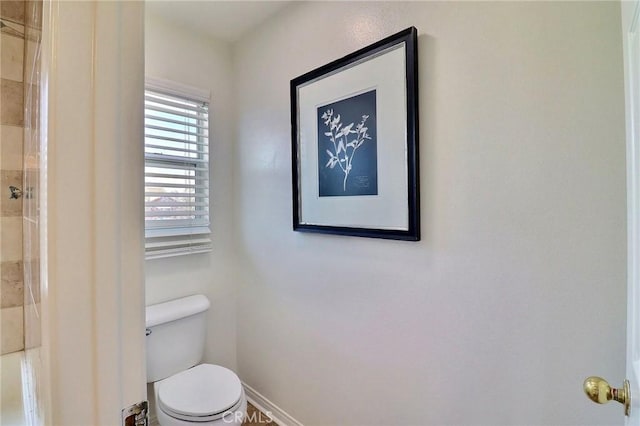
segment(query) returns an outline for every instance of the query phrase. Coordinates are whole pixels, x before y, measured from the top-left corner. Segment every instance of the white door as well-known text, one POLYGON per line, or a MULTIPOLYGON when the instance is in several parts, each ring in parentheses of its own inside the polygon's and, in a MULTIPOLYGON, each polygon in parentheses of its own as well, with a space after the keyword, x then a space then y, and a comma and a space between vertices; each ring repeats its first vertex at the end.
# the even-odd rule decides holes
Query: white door
POLYGON ((621 1, 623 49, 625 69, 625 99, 627 147, 627 157, 628 259, 627 354, 626 373, 629 382, 631 402, 626 424, 636 426, 640 425, 640 292, 640 27, 638 17, 640 1, 621 1))
POLYGON ((43 195, 41 217, 47 234, 42 249, 47 258, 42 299, 42 337, 44 425, 122 425, 121 409, 146 398, 144 345, 143 208, 143 166, 144 2, 125 2, 45 0, 41 62, 42 78, 42 130, 46 143, 42 153, 43 195))
POLYGON ((622 404, 621 409, 625 412, 627 425, 640 426, 640 219, 640 24, 639 20, 640 0, 621 1, 621 20, 624 62, 626 131, 627 147, 627 228, 628 240, 627 271, 627 329, 626 378, 620 387, 610 385, 603 378, 591 377, 585 380, 584 389, 587 394, 594 402, 605 403, 614 400, 622 404))
POLYGON ((623 383, 612 383, 611 387, 605 380, 597 377, 588 378, 585 382, 585 392, 594 402, 603 403, 614 400, 622 403, 621 410, 625 411, 627 425, 640 426, 640 277, 640 23, 638 19, 640 0, 621 1, 622 33, 624 62, 627 153, 627 208, 628 212, 627 223, 628 242, 627 277, 628 282, 627 305, 627 326, 626 379, 623 383))

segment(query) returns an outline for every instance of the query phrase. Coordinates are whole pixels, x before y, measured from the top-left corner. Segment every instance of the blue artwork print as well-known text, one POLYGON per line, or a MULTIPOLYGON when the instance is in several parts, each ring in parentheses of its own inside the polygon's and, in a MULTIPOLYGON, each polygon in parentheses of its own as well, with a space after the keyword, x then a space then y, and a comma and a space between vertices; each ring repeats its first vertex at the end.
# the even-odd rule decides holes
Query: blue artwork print
POLYGON ((319 197, 338 196, 378 195, 377 174, 376 90, 372 90, 346 99, 322 106, 317 109, 318 135, 318 157, 319 197))

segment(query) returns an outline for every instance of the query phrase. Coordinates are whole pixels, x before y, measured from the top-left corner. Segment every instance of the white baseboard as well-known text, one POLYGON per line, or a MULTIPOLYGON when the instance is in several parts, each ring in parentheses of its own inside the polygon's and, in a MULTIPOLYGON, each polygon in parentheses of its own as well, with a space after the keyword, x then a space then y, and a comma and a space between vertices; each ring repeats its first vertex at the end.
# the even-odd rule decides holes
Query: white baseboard
POLYGON ((242 383, 244 387, 247 400, 260 411, 268 415, 280 426, 303 426, 302 424, 286 412, 250 386, 243 382, 242 383))

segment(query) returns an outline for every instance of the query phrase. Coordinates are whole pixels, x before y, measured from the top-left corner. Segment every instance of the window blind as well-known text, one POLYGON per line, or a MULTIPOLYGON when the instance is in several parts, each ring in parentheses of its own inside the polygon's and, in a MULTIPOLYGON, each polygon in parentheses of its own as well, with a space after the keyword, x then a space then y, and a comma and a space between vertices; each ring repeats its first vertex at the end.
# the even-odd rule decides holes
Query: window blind
POLYGON ((209 178, 208 101, 201 96, 182 94, 179 88, 167 86, 161 87, 147 83, 145 94, 145 214, 146 259, 150 259, 211 251, 209 211, 209 178))

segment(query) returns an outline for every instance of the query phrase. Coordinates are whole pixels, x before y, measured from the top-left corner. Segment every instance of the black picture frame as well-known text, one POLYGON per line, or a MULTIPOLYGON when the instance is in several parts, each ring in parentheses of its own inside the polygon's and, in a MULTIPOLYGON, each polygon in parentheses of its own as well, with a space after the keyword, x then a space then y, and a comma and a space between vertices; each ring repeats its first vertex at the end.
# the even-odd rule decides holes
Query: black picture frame
POLYGON ((291 110, 293 231, 413 241, 420 240, 418 131, 418 69, 417 28, 410 27, 350 54, 295 78, 290 83, 291 110))

